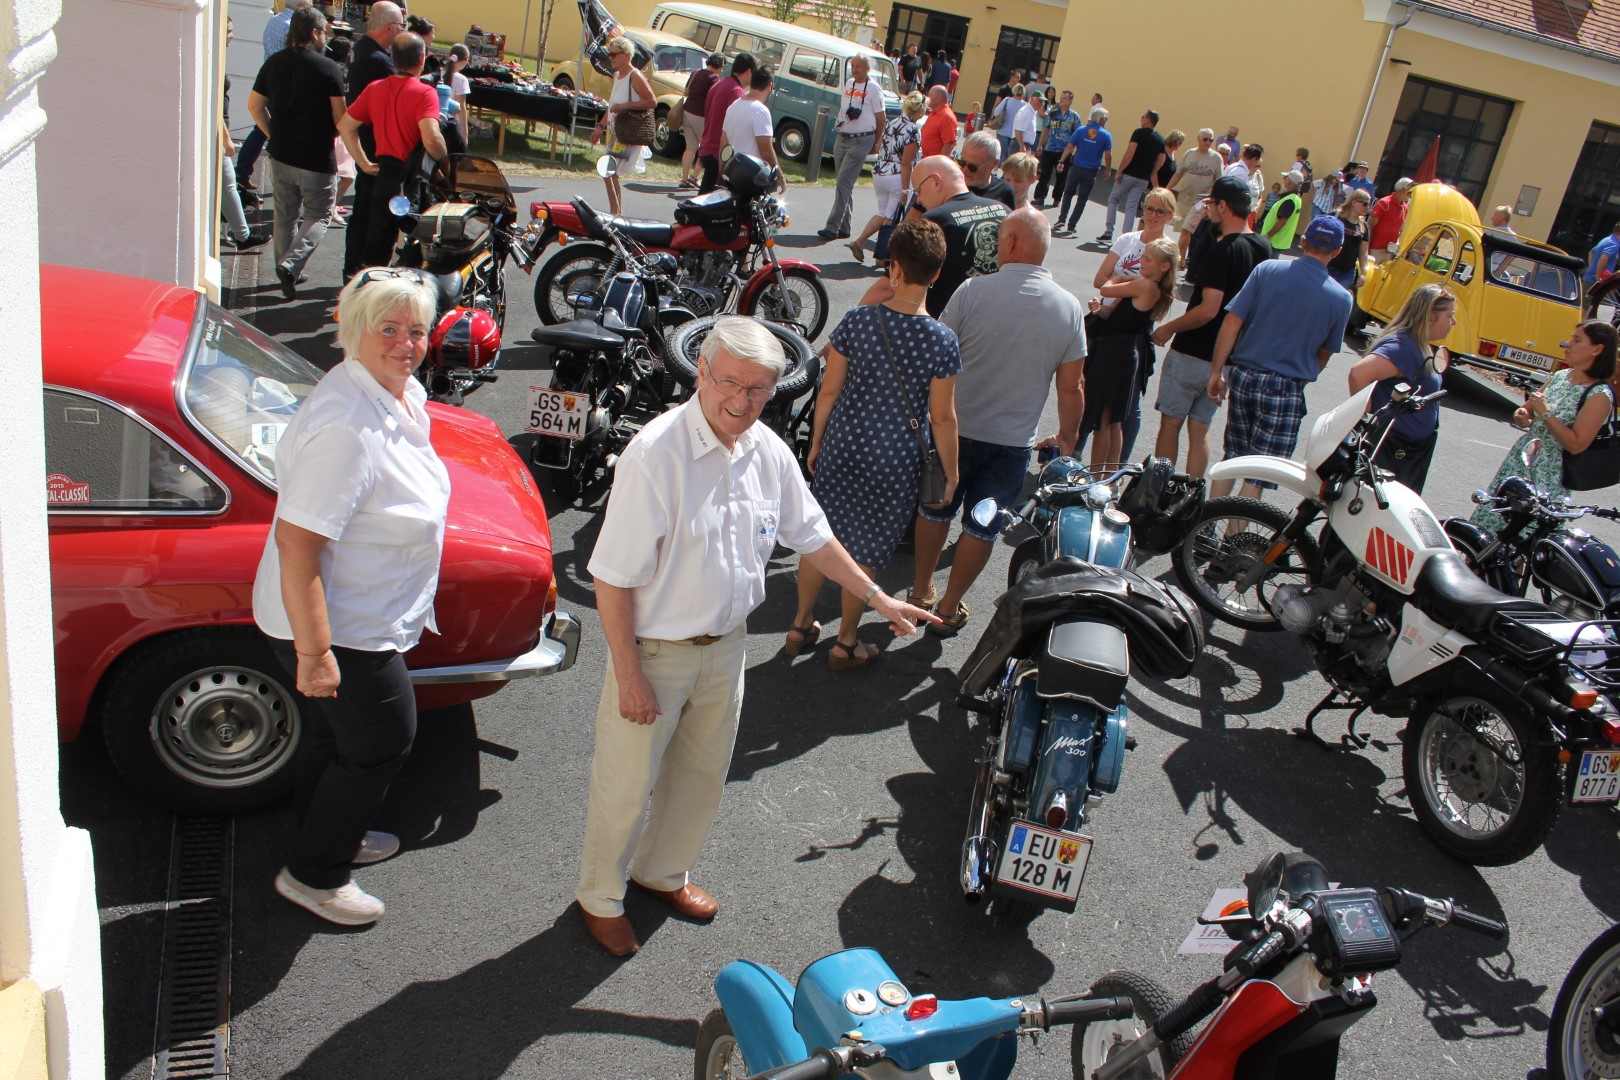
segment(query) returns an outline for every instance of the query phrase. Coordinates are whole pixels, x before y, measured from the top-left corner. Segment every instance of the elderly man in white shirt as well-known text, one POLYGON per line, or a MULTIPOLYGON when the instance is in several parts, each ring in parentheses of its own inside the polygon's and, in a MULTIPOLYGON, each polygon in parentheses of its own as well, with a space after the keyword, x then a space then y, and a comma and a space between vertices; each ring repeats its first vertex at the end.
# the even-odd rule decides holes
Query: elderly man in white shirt
POLYGON ((577 899, 589 932, 611 955, 628 956, 640 947, 622 903, 630 881, 690 919, 710 920, 719 905, 688 877, 715 817, 729 767, 742 700, 747 614, 765 598, 767 562, 778 542, 796 550, 806 562, 845 588, 860 594, 903 635, 935 617, 882 592, 834 538, 786 443, 757 420, 786 365, 780 344, 764 325, 748 317, 720 320, 703 343, 696 396, 647 424, 621 456, 601 533, 589 563, 610 655, 600 699, 577 899))

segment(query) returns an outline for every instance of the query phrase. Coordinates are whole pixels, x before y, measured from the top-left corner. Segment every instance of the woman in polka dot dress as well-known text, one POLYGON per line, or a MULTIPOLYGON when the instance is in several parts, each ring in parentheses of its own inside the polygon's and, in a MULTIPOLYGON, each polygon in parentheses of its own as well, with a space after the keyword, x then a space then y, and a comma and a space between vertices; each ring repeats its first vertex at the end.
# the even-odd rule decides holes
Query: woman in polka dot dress
MULTIPOLYGON (((926 293, 944 261, 946 239, 937 224, 915 218, 899 225, 891 236, 889 273, 895 296, 888 303, 851 309, 830 336, 808 458, 814 493, 826 513, 834 534, 870 575, 887 564, 916 513, 923 454, 910 418, 929 425, 946 473, 948 502, 957 482, 954 382, 962 367, 955 334, 926 314, 926 293)), ((875 645, 858 643, 857 631, 865 600, 844 590, 838 638, 829 654, 829 665, 835 672, 868 665, 879 655, 875 645)), ((787 637, 785 651, 793 656, 816 643, 822 628, 814 618, 814 605, 826 578, 801 561, 799 572, 797 615, 787 637)))

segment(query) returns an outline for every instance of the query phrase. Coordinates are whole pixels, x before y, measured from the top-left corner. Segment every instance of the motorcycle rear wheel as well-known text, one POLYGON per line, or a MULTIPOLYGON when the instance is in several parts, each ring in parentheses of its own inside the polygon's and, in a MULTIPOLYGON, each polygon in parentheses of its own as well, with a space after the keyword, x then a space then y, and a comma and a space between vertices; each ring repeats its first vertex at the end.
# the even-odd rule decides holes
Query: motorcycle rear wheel
POLYGON ((584 291, 594 292, 614 254, 605 245, 594 243, 572 243, 560 249, 541 269, 536 276, 534 295, 538 316, 544 325, 555 325, 575 318, 575 307, 568 299, 569 295, 584 291))
POLYGON ((708 1014, 701 1023, 695 1051, 695 1080, 741 1080, 750 1075, 728 1019, 723 1009, 715 1009, 708 1014))
POLYGON ((1479 694, 1452 692, 1423 717, 1414 718, 1403 737, 1403 772, 1410 804, 1421 826, 1438 846, 1460 860, 1478 866, 1507 865, 1519 861, 1539 848, 1554 826, 1562 807, 1562 774, 1554 745, 1532 729, 1533 720, 1511 705, 1499 701, 1499 692, 1484 686, 1479 694))
MULTIPOLYGON (((1126 970, 1116 970, 1106 974, 1092 984, 1090 997, 1126 996, 1133 1002, 1134 1014, 1129 1020, 1099 1021, 1075 1025, 1072 1038, 1072 1063, 1076 1080, 1088 1078, 1122 1048, 1153 1027, 1154 1023, 1177 1004, 1176 999, 1157 982, 1141 974, 1126 970)), ((1164 1080, 1191 1047, 1192 1033, 1185 1033, 1163 1045, 1122 1075, 1122 1080, 1164 1080)))
MULTIPOLYGON (((767 323, 767 327, 782 345, 787 362, 787 366, 775 389, 774 401, 787 402, 796 399, 812 386, 820 372, 819 359, 808 341, 793 330, 783 325, 767 323)), ((698 378, 699 351, 706 337, 719 320, 730 316, 718 315, 699 318, 682 323, 667 334, 668 355, 665 359, 669 372, 679 382, 688 387, 695 387, 698 378)))
POLYGON ((1021 542, 1015 550, 1008 569, 1008 588, 1012 588, 1044 563, 1044 539, 1040 537, 1032 537, 1021 542))
POLYGON ((1595 1006, 1614 1000, 1620 993, 1620 923, 1601 933, 1579 956, 1560 988, 1552 1014, 1547 1040, 1546 1063, 1549 1080, 1582 1080, 1594 1076, 1620 1076, 1620 1034, 1613 1023, 1598 1024, 1591 1014, 1595 1006))
POLYGON ((827 322, 830 299, 818 276, 801 268, 783 270, 785 288, 772 281, 760 289, 752 298, 744 314, 772 322, 788 325, 812 342, 819 336, 827 322))
POLYGON ((1223 621, 1248 630, 1275 631, 1281 628, 1270 607, 1271 597, 1279 586, 1289 582, 1303 587, 1311 584, 1311 567, 1319 563, 1316 542, 1306 537, 1284 553, 1252 589, 1237 593, 1231 584, 1262 557, 1289 521, 1290 515, 1278 507, 1244 497, 1231 496, 1208 501, 1200 514, 1196 527, 1174 551, 1173 566, 1181 585, 1205 611, 1223 621))

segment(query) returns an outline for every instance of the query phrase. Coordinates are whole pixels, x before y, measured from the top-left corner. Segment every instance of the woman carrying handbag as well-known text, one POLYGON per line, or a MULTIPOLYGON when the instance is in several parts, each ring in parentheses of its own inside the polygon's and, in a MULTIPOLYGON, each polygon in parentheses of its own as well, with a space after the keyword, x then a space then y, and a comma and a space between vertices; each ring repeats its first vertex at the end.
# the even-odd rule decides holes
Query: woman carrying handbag
POLYGON ((613 159, 604 175, 610 212, 616 216, 622 213, 621 175, 642 173, 650 153, 650 144, 655 134, 655 97, 647 77, 633 66, 634 44, 628 37, 620 36, 608 41, 606 48, 613 71, 613 85, 606 114, 591 136, 595 146, 610 129, 620 148, 609 155, 613 159))

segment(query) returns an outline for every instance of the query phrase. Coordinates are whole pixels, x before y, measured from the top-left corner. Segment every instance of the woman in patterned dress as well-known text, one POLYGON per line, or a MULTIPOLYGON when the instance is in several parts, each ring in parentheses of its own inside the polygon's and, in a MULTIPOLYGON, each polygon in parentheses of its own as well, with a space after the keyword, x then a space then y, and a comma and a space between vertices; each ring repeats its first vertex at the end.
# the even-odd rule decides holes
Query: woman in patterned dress
MULTIPOLYGON (((886 565, 916 513, 923 452, 910 420, 929 425, 947 477, 946 501, 952 497, 957 481, 957 427, 953 388, 961 363, 955 334, 926 313, 925 298, 945 259, 945 235, 935 223, 917 217, 897 226, 890 240, 892 299, 883 304, 852 308, 830 335, 821 390, 818 396, 807 463, 812 475, 812 490, 825 511, 834 534, 870 574, 886 565)), ((838 637, 829 654, 829 665, 835 672, 868 665, 880 654, 875 645, 858 643, 857 630, 866 599, 844 589, 838 637)), ((822 631, 813 610, 826 577, 801 561, 798 582, 798 609, 784 648, 791 657, 814 645, 822 631)))
POLYGON ((872 168, 873 191, 877 199, 877 209, 858 236, 847 245, 858 261, 864 261, 866 242, 883 227, 892 221, 906 193, 912 190, 911 172, 920 152, 920 129, 917 122, 926 114, 926 98, 920 92, 912 92, 902 101, 903 115, 885 124, 877 161, 872 168))
MULTIPOLYGON (((1565 367, 1554 374, 1539 392, 1532 393, 1514 414, 1513 425, 1526 431, 1509 451, 1486 490, 1491 490, 1508 475, 1526 478, 1541 491, 1556 498, 1567 494, 1561 478, 1565 454, 1577 454, 1587 448, 1614 412, 1614 392, 1609 383, 1616 370, 1616 329, 1604 322, 1591 320, 1580 323, 1563 343, 1565 367), (1530 469, 1525 469, 1522 452, 1532 439, 1541 439, 1541 447, 1530 469)), ((1483 505, 1474 512, 1470 521, 1493 534, 1503 526, 1504 519, 1483 505)))

